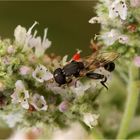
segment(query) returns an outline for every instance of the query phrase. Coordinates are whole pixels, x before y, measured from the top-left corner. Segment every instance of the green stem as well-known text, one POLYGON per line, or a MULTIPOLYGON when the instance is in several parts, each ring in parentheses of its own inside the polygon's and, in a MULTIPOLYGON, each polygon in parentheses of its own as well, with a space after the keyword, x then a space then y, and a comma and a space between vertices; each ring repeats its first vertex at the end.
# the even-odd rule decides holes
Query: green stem
POLYGON ((97 129, 93 129, 91 136, 91 139, 97 140, 98 139, 106 140, 105 139, 103 135, 100 130, 96 128, 97 129))
POLYGON ((129 72, 129 76, 128 91, 128 95, 127 99, 126 106, 122 120, 119 132, 118 133, 117 139, 125 139, 128 133, 129 127, 130 124, 134 115, 138 100, 139 92, 139 88, 138 84, 139 80, 139 69, 132 64, 130 67, 129 72))

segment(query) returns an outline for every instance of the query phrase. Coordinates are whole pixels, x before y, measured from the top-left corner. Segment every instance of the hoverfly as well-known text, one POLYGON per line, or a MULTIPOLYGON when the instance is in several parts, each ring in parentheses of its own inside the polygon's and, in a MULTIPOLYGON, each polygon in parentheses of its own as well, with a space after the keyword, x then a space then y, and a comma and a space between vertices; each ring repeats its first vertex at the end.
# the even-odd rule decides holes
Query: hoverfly
POLYGON ((119 54, 115 52, 101 52, 98 50, 96 50, 96 51, 92 53, 93 54, 89 56, 81 59, 79 57, 79 53, 76 54, 72 57, 74 58, 78 58, 78 61, 77 59, 73 59, 67 64, 63 67, 61 68, 57 68, 54 72, 54 78, 55 82, 59 84, 60 86, 72 82, 73 78, 73 77, 78 79, 79 78, 85 76, 89 78, 97 80, 101 80, 100 82, 104 87, 108 89, 108 88, 105 84, 107 80, 107 77, 103 74, 98 73, 94 72, 97 69, 101 67, 102 67, 106 70, 110 72, 112 72, 115 68, 115 64, 113 61, 118 58, 119 54), (78 57, 75 56, 77 55, 78 57))

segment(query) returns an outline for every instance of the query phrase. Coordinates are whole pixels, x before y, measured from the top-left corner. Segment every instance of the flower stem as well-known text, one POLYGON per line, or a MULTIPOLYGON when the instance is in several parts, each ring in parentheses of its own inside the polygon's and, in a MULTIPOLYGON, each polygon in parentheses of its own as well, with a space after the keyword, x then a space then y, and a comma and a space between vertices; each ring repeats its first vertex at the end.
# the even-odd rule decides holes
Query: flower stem
POLYGON ((101 140, 105 139, 103 135, 100 130, 96 128, 97 129, 93 129, 91 136, 91 139, 97 140, 98 139, 103 139, 101 140))
POLYGON ((139 92, 139 88, 138 83, 139 85, 139 69, 132 64, 131 65, 129 71, 129 76, 128 91, 128 95, 127 99, 126 106, 122 120, 119 132, 118 133, 117 139, 125 139, 128 133, 129 127, 130 124, 134 115, 138 100, 139 92))

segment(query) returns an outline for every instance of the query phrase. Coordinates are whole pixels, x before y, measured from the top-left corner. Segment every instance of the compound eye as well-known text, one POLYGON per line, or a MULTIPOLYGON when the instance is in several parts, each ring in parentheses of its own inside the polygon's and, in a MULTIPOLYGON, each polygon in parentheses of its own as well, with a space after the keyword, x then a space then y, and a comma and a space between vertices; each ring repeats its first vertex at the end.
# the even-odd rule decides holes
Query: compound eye
POLYGON ((110 71, 108 72, 112 72, 115 68, 115 63, 113 62, 109 62, 111 63, 108 63, 104 66, 105 70, 110 71))

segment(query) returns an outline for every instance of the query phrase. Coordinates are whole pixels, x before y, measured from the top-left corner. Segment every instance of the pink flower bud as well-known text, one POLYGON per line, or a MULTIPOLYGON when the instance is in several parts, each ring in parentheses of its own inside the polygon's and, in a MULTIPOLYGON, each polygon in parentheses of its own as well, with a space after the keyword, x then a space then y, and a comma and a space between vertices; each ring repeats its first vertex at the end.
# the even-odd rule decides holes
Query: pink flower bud
POLYGON ((2 61, 5 65, 9 65, 10 63, 10 58, 8 56, 4 56, 6 57, 3 57, 2 61))
POLYGON ((31 68, 27 66, 21 66, 20 69, 20 74, 22 75, 26 75, 31 73, 31 68))
POLYGON ((136 56, 134 59, 134 63, 136 67, 140 67, 140 56, 136 56))
POLYGON ((13 54, 15 51, 14 47, 11 45, 7 48, 7 52, 10 54, 13 54))
POLYGON ((29 55, 28 59, 31 63, 35 63, 37 58, 36 57, 34 54, 30 54, 32 55, 29 55))
POLYGON ((59 111, 62 112, 66 112, 68 110, 69 104, 67 101, 64 101, 60 103, 59 107, 59 111))
POLYGON ((130 0, 130 3, 132 7, 139 7, 140 5, 140 0, 130 0))

